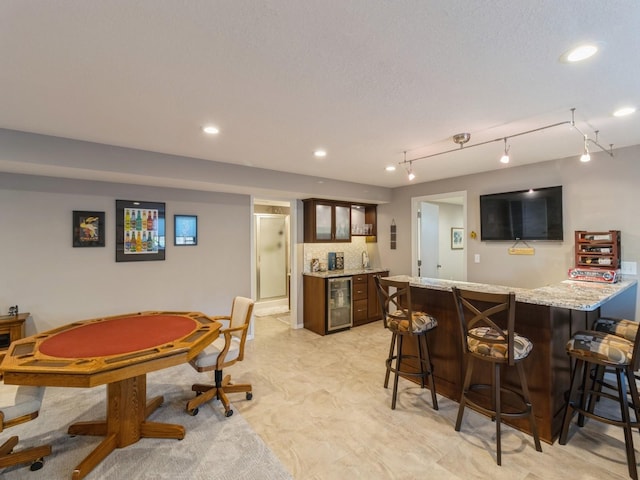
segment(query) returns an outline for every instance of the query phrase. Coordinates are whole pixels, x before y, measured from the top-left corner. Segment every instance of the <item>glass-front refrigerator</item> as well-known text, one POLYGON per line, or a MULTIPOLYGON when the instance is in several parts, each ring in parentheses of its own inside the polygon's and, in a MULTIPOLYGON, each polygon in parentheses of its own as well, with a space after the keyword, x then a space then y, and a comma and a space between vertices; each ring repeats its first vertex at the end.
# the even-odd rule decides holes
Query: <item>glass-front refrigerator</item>
POLYGON ((327 310, 327 333, 352 327, 352 277, 337 277, 328 279, 327 286, 328 289, 327 296, 329 304, 327 310))

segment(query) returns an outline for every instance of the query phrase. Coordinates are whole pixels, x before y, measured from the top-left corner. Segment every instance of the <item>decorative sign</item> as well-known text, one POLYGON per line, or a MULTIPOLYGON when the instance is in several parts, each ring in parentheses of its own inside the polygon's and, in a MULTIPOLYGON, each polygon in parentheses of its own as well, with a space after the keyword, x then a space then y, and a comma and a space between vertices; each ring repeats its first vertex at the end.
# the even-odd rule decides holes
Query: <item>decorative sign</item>
POLYGON ((396 225, 394 220, 392 218, 392 221, 390 229, 390 249, 395 250, 396 248, 396 225))

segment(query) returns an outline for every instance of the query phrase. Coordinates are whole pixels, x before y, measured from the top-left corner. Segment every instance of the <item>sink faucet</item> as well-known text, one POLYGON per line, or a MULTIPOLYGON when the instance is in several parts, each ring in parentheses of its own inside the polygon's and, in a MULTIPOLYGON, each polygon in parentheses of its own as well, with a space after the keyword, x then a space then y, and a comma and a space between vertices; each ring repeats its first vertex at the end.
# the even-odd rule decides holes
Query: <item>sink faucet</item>
POLYGON ((364 269, 368 269, 370 265, 369 264, 369 260, 368 253, 365 251, 363 251, 362 254, 362 266, 364 269))

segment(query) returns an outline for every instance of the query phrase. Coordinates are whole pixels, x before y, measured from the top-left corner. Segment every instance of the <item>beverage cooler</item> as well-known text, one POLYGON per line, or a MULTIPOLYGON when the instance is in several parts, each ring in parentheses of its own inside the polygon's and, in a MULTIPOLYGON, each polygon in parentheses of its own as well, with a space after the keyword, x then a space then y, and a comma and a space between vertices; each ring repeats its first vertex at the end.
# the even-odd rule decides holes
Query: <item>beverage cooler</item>
POLYGON ((327 316, 327 333, 352 327, 352 277, 338 277, 328 279, 327 286, 328 291, 327 294, 328 301, 327 316))

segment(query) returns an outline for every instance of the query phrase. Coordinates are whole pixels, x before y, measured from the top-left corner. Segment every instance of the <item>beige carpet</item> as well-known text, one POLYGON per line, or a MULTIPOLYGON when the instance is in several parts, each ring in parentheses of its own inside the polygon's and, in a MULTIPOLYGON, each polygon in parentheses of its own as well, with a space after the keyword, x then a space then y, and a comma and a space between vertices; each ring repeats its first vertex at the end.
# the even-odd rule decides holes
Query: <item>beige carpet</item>
MULTIPOLYGON (((140 480, 144 479, 235 480, 283 480, 292 478, 277 458, 237 411, 229 418, 224 417, 222 408, 217 401, 201 407, 197 416, 193 417, 185 412, 185 403, 193 394, 190 389, 191 382, 206 380, 201 374, 197 374, 188 364, 148 374, 148 397, 164 394, 165 403, 149 418, 154 421, 182 424, 186 429, 186 438, 180 441, 169 439, 142 439, 134 445, 114 451, 85 478, 89 479, 115 479, 140 480)), ((40 471, 30 472, 28 464, 0 470, 0 478, 7 480, 69 479, 75 466, 100 442, 101 437, 70 436, 66 432, 68 425, 77 421, 104 418, 106 395, 104 386, 90 389, 50 388, 46 391, 40 418, 4 431, 0 435, 1 442, 11 435, 19 435, 21 440, 18 448, 45 443, 52 444, 53 454, 45 459, 44 467, 40 471)))

